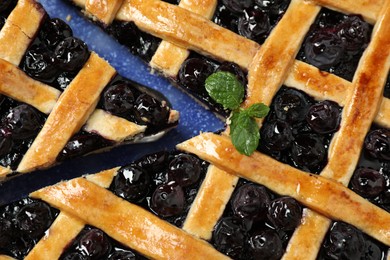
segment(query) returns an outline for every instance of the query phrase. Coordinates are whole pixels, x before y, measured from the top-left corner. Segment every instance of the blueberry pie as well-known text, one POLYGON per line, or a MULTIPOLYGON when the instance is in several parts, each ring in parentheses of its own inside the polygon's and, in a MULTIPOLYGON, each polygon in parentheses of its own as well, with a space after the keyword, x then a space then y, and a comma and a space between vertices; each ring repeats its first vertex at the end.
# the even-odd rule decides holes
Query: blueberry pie
POLYGON ((390 2, 317 0, 313 1, 233 1, 168 1, 146 0, 111 1, 104 10, 97 8, 96 1, 75 0, 75 4, 133 52, 223 117, 231 114, 209 97, 204 87, 206 78, 217 71, 229 71, 247 87, 242 109, 261 102, 271 107, 266 119, 257 120, 261 138, 257 151, 250 158, 237 152, 227 134, 203 134, 179 145, 178 149, 195 154, 212 164, 206 178, 207 183, 198 194, 213 194, 203 208, 197 207, 190 216, 204 216, 197 224, 203 231, 199 236, 209 241, 219 251, 233 258, 244 259, 386 259, 390 243, 389 228, 389 160, 390 144, 389 84, 388 75, 390 64, 390 2), (270 190, 280 195, 270 194, 270 190))
POLYGON ((62 160, 125 142, 154 140, 169 129, 177 125, 178 115, 177 111, 173 110, 165 97, 157 92, 118 75, 113 67, 89 49, 84 42, 73 36, 71 28, 62 20, 49 17, 40 4, 30 0, 7 0, 0 3, 0 30, 0 99, 1 109, 0 175, 3 179, 8 174, 14 172, 26 172, 51 165, 62 160))
MULTIPOLYGON (((178 145, 178 151, 149 154, 128 165, 64 182, 35 191, 28 198, 0 207, 0 249, 3 254, 14 258, 81 259, 228 259, 388 259, 390 239, 390 113, 388 72, 390 67, 390 1, 330 1, 238 0, 204 1, 115 0, 109 1, 73 0, 85 13, 131 50, 224 118, 232 112, 220 105, 205 91, 205 80, 217 71, 229 72, 245 86, 245 98, 240 110, 261 102, 271 107, 268 116, 255 121, 261 139, 256 151, 249 157, 237 151, 228 134, 231 128, 221 133, 204 133, 178 145)), ((61 66, 67 67, 67 61, 62 59, 62 45, 81 48, 76 42, 70 41, 56 46, 61 66)), ((40 48, 35 48, 24 60, 47 59, 40 48)), ((50 80, 55 74, 44 65, 42 69, 45 80, 50 80)), ((128 93, 121 86, 108 92, 128 93)), ((66 74, 56 82, 67 82, 66 74)), ((56 40, 48 39, 47 48, 56 40)))

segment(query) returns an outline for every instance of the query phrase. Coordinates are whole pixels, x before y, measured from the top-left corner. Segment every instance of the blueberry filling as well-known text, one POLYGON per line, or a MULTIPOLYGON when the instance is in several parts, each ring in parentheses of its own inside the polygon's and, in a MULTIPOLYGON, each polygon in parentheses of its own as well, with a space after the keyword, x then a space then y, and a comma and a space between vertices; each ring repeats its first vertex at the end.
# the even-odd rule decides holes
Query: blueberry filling
POLYGON ((43 237, 45 232, 50 226, 58 214, 58 210, 52 208, 44 202, 27 198, 7 205, 0 208, 0 254, 5 254, 13 257, 17 259, 23 259, 31 250, 38 241, 43 237))
POLYGON ((227 206, 223 215, 213 230, 212 243, 216 249, 234 259, 281 259, 292 233, 300 223, 302 215, 302 208, 298 202, 292 198, 288 197, 280 197, 270 191, 264 186, 256 184, 240 179, 232 197, 227 206))
POLYGON ((216 11, 212 20, 217 24, 250 39, 262 44, 268 36, 271 31, 282 17, 289 5, 290 1, 288 0, 246 0, 242 1, 238 0, 219 0, 216 11))
POLYGON ((208 94, 205 88, 205 82, 206 78, 215 72, 221 71, 225 71, 234 74, 241 83, 246 87, 247 81, 246 72, 241 69, 237 64, 229 62, 223 62, 222 64, 218 64, 217 62, 205 57, 200 56, 194 53, 192 53, 188 59, 183 63, 180 69, 178 74, 177 83, 183 88, 188 91, 189 94, 192 95, 203 102, 213 111, 225 117, 229 115, 230 111, 226 110, 219 104, 214 101, 208 94))
POLYGON ((79 39, 74 37, 71 28, 63 21, 56 18, 52 19, 46 17, 35 38, 22 60, 20 65, 21 69, 33 78, 61 90, 65 89, 76 75, 88 59, 90 54, 87 45, 79 39))
POLYGON ((84 155, 91 152, 113 145, 113 142, 110 141, 97 134, 80 131, 71 138, 57 157, 57 161, 63 161, 72 158, 84 155))
POLYGON ((326 236, 317 259, 356 259, 379 260, 387 259, 385 256, 388 248, 379 242, 374 240, 354 227, 344 222, 334 222, 331 227, 326 236))
POLYGON ((174 152, 170 153, 166 152, 158 152, 144 156, 138 160, 126 166, 121 167, 110 186, 110 190, 114 192, 117 196, 136 204, 150 211, 161 218, 179 227, 181 227, 206 173, 208 164, 195 156, 190 154, 174 152))
POLYGON ((137 252, 122 245, 118 242, 109 237, 106 233, 97 228, 89 226, 86 226, 65 250, 59 259, 64 260, 89 259, 93 260, 94 259, 126 260, 130 260, 147 259, 141 255, 137 252))
POLYGON ((282 87, 275 96, 270 107, 271 109, 269 114, 266 118, 260 131, 261 139, 258 150, 269 155, 278 160, 308 172, 315 173, 319 173, 323 169, 327 162, 327 152, 329 144, 333 135, 339 128, 341 117, 341 108, 334 102, 326 100, 324 101, 316 101, 305 93, 291 88, 282 87))
POLYGON ((16 169, 23 156, 26 152, 41 129, 47 116, 45 115, 29 105, 15 101, 7 97, 1 96, 0 107, 0 113, 1 117, 0 126, 0 165, 7 167, 9 166, 12 170, 16 169))
POLYGON ((360 57, 370 41, 370 37, 372 30, 372 26, 365 22, 360 15, 345 15, 323 8, 309 31, 299 52, 297 58, 319 68, 320 69, 337 75, 347 80, 351 81, 356 70, 360 57))
POLYGON ((106 29, 108 33, 118 40, 118 42, 128 47, 132 54, 139 56, 142 59, 147 62, 149 62, 153 56, 157 49, 161 40, 138 29, 138 27, 132 22, 126 22, 118 21, 114 20, 106 29))
MULTIPOLYGON (((8 16, 15 7, 17 3, 17 0, 2 0, 0 4, 0 17, 5 18, 9 17, 8 16)), ((1 25, 0 28, 2 27, 1 25)))
POLYGON ((102 109, 116 116, 118 116, 141 125, 147 125, 148 127, 145 134, 153 134, 158 132, 169 126, 168 120, 170 111, 170 105, 161 94, 122 77, 117 75, 104 89, 97 107, 102 109))
POLYGON ((390 130, 378 127, 379 126, 374 125, 366 136, 360 159, 349 184, 350 188, 363 197, 380 207, 381 207, 390 212, 390 130))
POLYGON ((389 72, 387 79, 384 89, 384 95, 386 98, 390 98, 390 74, 389 72))

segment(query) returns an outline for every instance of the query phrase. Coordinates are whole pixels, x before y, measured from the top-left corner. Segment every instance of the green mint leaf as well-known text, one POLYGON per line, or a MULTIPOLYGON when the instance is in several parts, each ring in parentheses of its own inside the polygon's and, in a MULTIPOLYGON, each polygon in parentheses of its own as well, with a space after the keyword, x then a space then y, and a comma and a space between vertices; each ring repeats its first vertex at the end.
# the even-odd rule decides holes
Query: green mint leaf
POLYGON ((269 112, 270 108, 264 104, 262 103, 258 103, 251 105, 251 106, 243 111, 250 117, 262 118, 266 116, 269 112))
POLYGON ((212 74, 207 78, 205 82, 205 86, 206 90, 213 100, 222 105, 226 109, 237 109, 243 100, 245 92, 244 87, 240 81, 236 78, 234 74, 227 72, 220 71, 212 74))
POLYGON ((234 111, 232 117, 231 116, 230 134, 233 144, 239 153, 249 156, 254 152, 258 146, 260 137, 258 126, 254 118, 247 115, 247 113, 239 112, 234 111))

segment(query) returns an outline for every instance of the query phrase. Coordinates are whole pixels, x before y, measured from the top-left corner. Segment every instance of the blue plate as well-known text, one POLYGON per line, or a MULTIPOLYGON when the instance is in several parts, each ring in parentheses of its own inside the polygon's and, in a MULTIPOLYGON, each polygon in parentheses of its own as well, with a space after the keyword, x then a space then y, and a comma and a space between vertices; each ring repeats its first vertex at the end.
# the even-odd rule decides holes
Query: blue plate
POLYGON ((104 58, 123 76, 159 91, 169 99, 175 109, 181 112, 180 121, 178 127, 156 142, 144 144, 134 144, 117 147, 108 152, 90 155, 70 160, 44 171, 39 171, 14 177, 0 185, 0 205, 16 200, 28 195, 33 190, 64 180, 90 173, 94 173, 106 169, 126 164, 145 154, 165 149, 169 150, 174 149, 175 145, 198 134, 202 131, 216 131, 224 128, 224 123, 211 113, 159 75, 151 74, 148 66, 138 58, 130 53, 128 49, 118 43, 99 28, 81 15, 77 8, 71 5, 64 0, 40 0, 42 4, 50 16, 63 19, 70 18, 69 24, 73 30, 75 36, 86 42, 91 50, 97 53, 104 58))

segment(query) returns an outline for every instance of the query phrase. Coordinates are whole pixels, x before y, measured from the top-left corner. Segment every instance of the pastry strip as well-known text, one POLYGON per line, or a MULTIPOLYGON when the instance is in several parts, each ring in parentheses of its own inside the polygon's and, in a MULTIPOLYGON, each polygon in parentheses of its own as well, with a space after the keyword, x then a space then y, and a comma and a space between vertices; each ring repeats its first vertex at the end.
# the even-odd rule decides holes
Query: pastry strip
POLYGON ((341 184, 321 176, 306 173, 287 165, 282 164, 275 160, 258 152, 256 152, 249 157, 241 154, 236 150, 228 137, 209 133, 205 133, 177 145, 177 149, 192 153, 226 171, 257 183, 264 185, 275 192, 281 195, 291 196, 306 206, 322 214, 335 220, 341 220, 351 224, 373 237, 387 245, 390 245, 390 214, 369 202, 341 184))
POLYGON ((211 240, 212 232, 217 221, 222 215, 229 200, 233 192, 238 180, 236 176, 228 174, 222 170, 210 164, 205 178, 191 207, 183 226, 184 230, 201 238, 207 240, 211 240))
MULTIPOLYGON (((162 41, 159 46, 151 61, 150 62, 150 66, 164 72, 165 75, 171 77, 175 77, 179 71, 182 64, 187 58, 189 55, 189 51, 176 46, 166 41, 162 41)), ((217 0, 180 0, 179 6, 204 17, 207 19, 211 19, 214 13, 217 4, 217 0)))
POLYGON ((14 99, 31 105, 46 114, 49 114, 55 105, 61 93, 60 91, 31 78, 28 76, 16 66, 6 61, 7 60, 0 59, 0 93, 1 93, 14 99))
POLYGON ((100 109, 96 109, 89 118, 84 127, 85 131, 93 133, 97 133, 106 139, 111 140, 117 142, 121 142, 130 139, 136 135, 142 133, 146 130, 146 126, 138 125, 123 118, 112 115, 105 111, 100 109))
POLYGON ((335 1, 329 0, 308 0, 310 1, 317 4, 317 5, 324 6, 331 9, 345 13, 350 14, 361 14, 367 21, 371 23, 375 23, 380 12, 382 6, 380 1, 366 0, 358 0, 360 1, 352 0, 335 1))
POLYGON ((101 92, 114 75, 115 71, 107 62, 97 56, 96 54, 92 53, 89 59, 82 69, 61 96, 52 112, 47 119, 45 124, 42 129, 25 155, 19 165, 17 171, 23 173, 40 167, 44 167, 55 162, 56 157, 66 144, 73 134, 79 130, 89 117, 96 105, 101 92))
POLYGON ((25 260, 44 259, 59 259, 59 258, 68 244, 75 238, 84 227, 86 224, 77 218, 61 212, 57 217, 48 230, 45 235, 33 248, 25 258, 25 260))
POLYGON ((106 25, 111 23, 115 17, 116 14, 123 2, 123 0, 86 0, 85 5, 85 6, 87 13, 92 14, 101 22, 106 25))
MULTIPOLYGON (((290 5, 286 13, 278 24, 283 24, 275 28, 267 39, 265 43, 255 56, 250 67, 248 81, 249 80, 247 98, 244 106, 249 106, 255 103, 262 102, 267 104, 271 103, 272 99, 287 75, 289 68, 294 61, 295 55, 292 55, 299 47, 304 37, 318 13, 320 8, 311 4, 303 4, 298 1, 293 0, 290 5), (264 91, 269 91, 266 95, 262 95, 264 91), (281 39, 282 37, 283 41, 274 39, 281 39), (266 70, 259 68, 267 68, 266 70)), ((191 210, 192 211, 185 223, 184 228, 194 228, 202 224, 202 228, 196 228, 203 239, 210 239, 212 231, 219 218, 220 218, 229 199, 234 190, 235 186, 230 184, 237 184, 238 177, 227 173, 212 165, 206 178, 207 182, 199 191, 197 197, 191 210), (220 209, 212 213, 206 212, 208 208, 220 209), (207 196, 214 199, 205 203, 203 197, 207 196), (218 187, 219 193, 211 196, 215 191, 215 187, 218 187)))
MULTIPOLYGON (((390 66, 390 34, 386 33, 390 31, 390 0, 384 5, 379 19, 374 28, 372 40, 363 55, 358 67, 352 84, 351 95, 347 98, 347 102, 342 115, 341 128, 336 134, 331 143, 329 151, 329 162, 322 172, 322 176, 333 179, 347 186, 358 162, 365 137, 370 128, 372 122, 381 104, 383 88, 390 66)), ((299 254, 304 254, 314 259, 320 247, 318 245, 322 242, 325 235, 329 228, 331 221, 316 213, 311 212, 302 218, 304 225, 298 227, 294 234, 284 259, 295 259, 299 258, 299 254), (308 234, 312 234, 313 231, 318 234, 308 242, 307 238, 308 234)))
POLYGON ((34 36, 38 30, 44 16, 45 16, 45 12, 39 4, 31 0, 19 0, 14 10, 9 16, 0 32, 0 58, 8 61, 17 66, 20 62, 24 54, 32 41, 34 36))
POLYGON ((103 230, 110 236, 120 242, 127 245, 141 253, 149 257, 160 259, 182 259, 189 255, 194 256, 194 259, 229 259, 217 251, 205 241, 198 239, 162 220, 147 211, 124 200, 116 196, 110 192, 82 178, 78 178, 67 182, 44 188, 31 194, 33 197, 41 199, 58 208, 62 211, 70 212, 87 223, 103 230), (84 213, 89 211, 89 215, 84 213))

